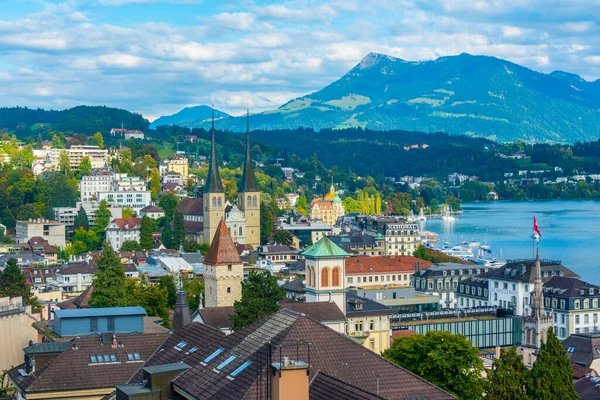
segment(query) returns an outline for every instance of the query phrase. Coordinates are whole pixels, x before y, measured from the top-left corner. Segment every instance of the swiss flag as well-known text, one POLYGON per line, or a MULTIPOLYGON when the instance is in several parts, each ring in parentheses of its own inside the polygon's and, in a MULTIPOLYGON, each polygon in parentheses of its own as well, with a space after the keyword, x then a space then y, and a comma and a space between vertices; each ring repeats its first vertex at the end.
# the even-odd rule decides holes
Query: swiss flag
POLYGON ((537 224, 536 218, 534 215, 533 220, 533 229, 534 233, 538 235, 540 237, 542 237, 542 235, 537 224))

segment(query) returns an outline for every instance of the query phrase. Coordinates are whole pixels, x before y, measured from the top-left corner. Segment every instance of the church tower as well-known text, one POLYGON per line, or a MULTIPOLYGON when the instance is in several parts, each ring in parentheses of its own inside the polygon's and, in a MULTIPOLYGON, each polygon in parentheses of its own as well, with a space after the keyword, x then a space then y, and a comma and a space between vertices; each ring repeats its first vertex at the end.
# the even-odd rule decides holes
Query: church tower
POLYGON ((305 257, 305 279, 306 303, 330 301, 335 302, 343 313, 346 314, 346 292, 345 259, 350 256, 326 236, 300 254, 305 257))
POLYGON ((214 119, 214 107, 212 113, 212 132, 211 151, 209 169, 204 189, 203 205, 204 211, 204 224, 203 233, 205 241, 210 243, 212 241, 220 221, 225 217, 225 193, 219 172, 216 154, 214 119))
POLYGON ((531 296, 531 315, 523 317, 523 334, 521 352, 525 365, 530 367, 533 366, 537 352, 540 348, 542 342, 547 340, 548 329, 553 326, 553 315, 546 315, 544 304, 543 284, 541 273, 541 264, 539 256, 539 247, 536 254, 534 276, 534 290, 531 296))
POLYGON ((224 220, 221 220, 215 234, 208 251, 204 258, 205 302, 205 307, 218 307, 233 306, 235 301, 240 300, 242 295, 243 263, 240 257, 224 220))
POLYGON ((252 245, 256 250, 260 245, 260 195, 253 168, 251 149, 249 123, 249 111, 247 111, 246 153, 243 174, 238 191, 238 208, 244 213, 245 219, 245 244, 252 245))

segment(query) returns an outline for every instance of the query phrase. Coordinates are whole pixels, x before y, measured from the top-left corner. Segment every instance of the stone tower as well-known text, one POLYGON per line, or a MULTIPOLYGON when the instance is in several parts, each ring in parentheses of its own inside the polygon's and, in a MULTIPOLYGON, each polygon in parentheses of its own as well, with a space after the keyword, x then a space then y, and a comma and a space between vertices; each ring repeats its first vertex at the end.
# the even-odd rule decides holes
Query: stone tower
POLYGON ((249 111, 247 113, 246 151, 244 167, 242 179, 239 186, 238 193, 238 208, 244 213, 245 219, 245 244, 252 245, 256 250, 260 245, 260 192, 257 185, 253 167, 251 149, 249 123, 249 111))
POLYGON ((243 263, 238 253, 224 220, 220 220, 216 232, 203 262, 204 266, 205 292, 205 307, 216 307, 233 306, 234 302, 241 299, 241 285, 243 278, 243 263))
POLYGON ((212 114, 212 132, 211 151, 209 169, 204 189, 203 205, 204 211, 204 225, 203 229, 204 237, 204 241, 208 242, 212 241, 220 221, 225 217, 225 193, 219 172, 216 154, 214 119, 214 108, 212 114))
POLYGON ((534 270, 534 290, 531 296, 531 315, 523 317, 523 332, 521 352, 525 365, 531 367, 534 363, 537 352, 540 349, 542 341, 546 342, 548 329, 553 326, 553 315, 546 315, 544 304, 543 284, 541 273, 541 264, 539 256, 539 248, 537 251, 534 270))
POLYGON ((341 248, 325 236, 320 240, 302 253, 305 259, 305 273, 306 303, 314 302, 333 301, 345 315, 346 311, 346 289, 345 266, 345 260, 349 255, 341 248))

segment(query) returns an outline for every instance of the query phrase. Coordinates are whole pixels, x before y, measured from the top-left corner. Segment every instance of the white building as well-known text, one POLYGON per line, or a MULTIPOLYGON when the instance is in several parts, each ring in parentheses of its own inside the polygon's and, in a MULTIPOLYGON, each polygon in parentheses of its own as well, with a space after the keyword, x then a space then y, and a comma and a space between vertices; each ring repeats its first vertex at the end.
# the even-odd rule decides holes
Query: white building
POLYGON ((138 130, 129 130, 121 128, 112 128, 110 132, 111 136, 122 136, 127 140, 132 138, 135 139, 144 139, 145 137, 144 133, 142 131, 138 130))
POLYGON ((106 238, 112 246, 114 250, 119 250, 124 242, 132 240, 139 242, 140 238, 141 218, 117 218, 110 222, 110 223, 106 229, 106 238))
POLYGON ((65 247, 65 224, 57 221, 52 221, 44 219, 31 219, 27 221, 17 221, 15 230, 17 243, 26 243, 33 237, 40 237, 47 241, 50 245, 55 246, 65 247))
POLYGON ((80 183, 80 201, 85 202, 95 200, 98 192, 107 192, 112 190, 115 178, 115 174, 110 170, 106 168, 99 168, 97 169, 92 169, 88 175, 82 177, 80 183))
POLYGON ((105 168, 108 163, 108 150, 99 148, 98 146, 75 145, 68 149, 33 150, 34 157, 42 159, 46 165, 50 164, 54 170, 60 166, 60 157, 63 152, 66 154, 70 162, 71 169, 75 169, 79 168, 81 162, 84 157, 88 157, 93 168, 105 168))
POLYGON ((64 265, 64 267, 56 270, 55 279, 47 279, 47 287, 69 293, 76 293, 85 291, 93 283, 94 274, 99 267, 88 259, 68 263, 64 265))
MULTIPOLYGON (((82 202, 77 202, 75 207, 59 207, 53 208, 55 220, 64 223, 67 229, 72 229, 73 227, 75 218, 81 207, 85 210, 90 227, 95 224, 95 212, 99 207, 99 201, 84 201, 82 202)), ((122 208, 118 207, 111 207, 109 204, 109 208, 112 218, 122 218, 122 208)))
POLYGON ((139 212, 139 216, 142 217, 146 216, 150 218, 157 219, 161 218, 165 216, 165 213, 163 209, 159 207, 155 206, 148 206, 144 208, 142 208, 139 212))
POLYGON ((125 207, 137 210, 144 208, 151 204, 152 200, 150 191, 132 192, 110 191, 106 192, 98 192, 97 197, 98 201, 106 200, 109 205, 115 207, 125 207))

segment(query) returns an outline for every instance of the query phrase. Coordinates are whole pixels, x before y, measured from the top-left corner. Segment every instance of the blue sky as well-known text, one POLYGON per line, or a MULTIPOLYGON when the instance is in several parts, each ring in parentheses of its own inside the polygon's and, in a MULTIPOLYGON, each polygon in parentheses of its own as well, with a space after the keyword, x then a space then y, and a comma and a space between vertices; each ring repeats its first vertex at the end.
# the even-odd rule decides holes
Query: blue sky
POLYGON ((594 80, 600 78, 600 0, 563 1, 545 0, 335 0, 313 1, 305 0, 281 2, 242 0, 71 0, 67 1, 3 0, 0 15, 0 106, 22 106, 61 109, 81 104, 115 106, 141 113, 150 119, 173 113, 186 106, 215 103, 215 107, 234 114, 242 113, 248 103, 254 112, 275 108, 291 99, 319 89, 342 76, 369 52, 379 52, 409 60, 427 60, 463 52, 497 56, 545 73, 560 69, 594 80))

